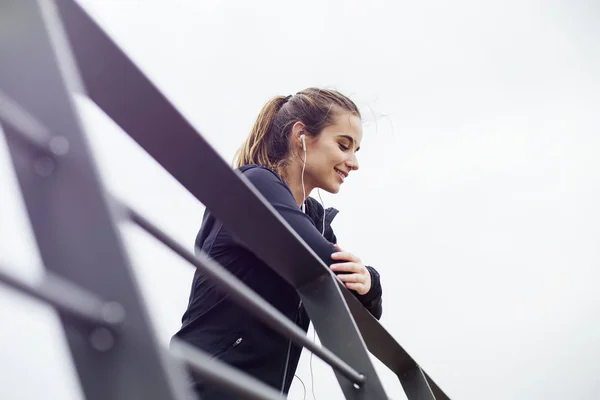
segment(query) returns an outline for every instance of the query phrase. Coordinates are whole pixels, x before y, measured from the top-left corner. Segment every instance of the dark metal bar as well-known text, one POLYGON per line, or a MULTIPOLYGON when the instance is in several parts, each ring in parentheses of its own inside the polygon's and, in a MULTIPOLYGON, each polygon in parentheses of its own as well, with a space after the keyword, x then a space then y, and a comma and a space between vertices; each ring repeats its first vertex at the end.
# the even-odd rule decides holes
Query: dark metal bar
POLYGON ((432 392, 435 399, 438 400, 449 400, 449 398, 441 389, 429 376, 425 371, 421 369, 422 372, 432 392))
POLYGON ((319 346, 307 338, 305 332, 299 328, 274 307, 257 294, 236 277, 202 252, 198 252, 194 255, 172 239, 144 217, 129 207, 123 206, 127 211, 131 220, 183 258, 199 269, 218 286, 229 294, 230 298, 249 311, 268 325, 283 335, 290 338, 296 343, 305 347, 351 381, 360 385, 364 383, 365 377, 352 368, 345 362, 327 349, 319 346))
POLYGON ((45 126, 41 123, 21 106, 0 89, 0 123, 14 127, 10 132, 16 132, 15 139, 19 140, 30 148, 42 153, 49 153, 48 144, 51 139, 50 133, 45 126))
POLYGON ((187 397, 183 376, 174 373, 159 347, 146 309, 127 258, 92 157, 71 97, 76 78, 66 64, 70 50, 60 38, 64 34, 53 0, 3 0, 0 15, 0 88, 5 96, 33 116, 47 131, 64 137, 68 143, 68 151, 59 157, 48 158, 42 168, 36 168, 38 155, 24 150, 15 138, 26 136, 17 123, 4 125, 8 147, 43 264, 51 272, 103 299, 110 299, 120 304, 127 315, 115 337, 103 328, 92 328, 71 317, 59 314, 85 398, 90 400, 183 399, 187 397))
POLYGON ((59 312, 98 327, 104 327, 112 330, 123 322, 125 314, 121 305, 114 302, 104 302, 88 291, 64 280, 49 272, 46 273, 40 284, 34 285, 27 283, 13 277, 6 273, 0 267, 0 281, 22 293, 53 306, 59 312))
POLYGON ((415 365, 405 371, 400 377, 400 379, 408 399, 413 400, 436 400, 436 397, 432 391, 424 372, 421 367, 415 364, 415 365))
MULTIPOLYGON (((370 352, 395 373, 399 374, 416 363, 413 358, 409 355, 381 325, 348 290, 342 290, 346 302, 359 328, 361 335, 365 341, 370 352)), ((340 287, 344 286, 340 283, 340 287)))
POLYGON ((219 360, 212 358, 203 352, 181 340, 173 339, 171 343, 171 348, 170 353, 178 359, 184 362, 203 378, 211 384, 227 392, 241 396, 245 399, 256 400, 281 400, 285 397, 271 387, 256 379, 234 368, 219 360))
MULTIPOLYGON (((405 374, 417 365, 416 361, 411 357, 379 323, 360 303, 349 291, 342 290, 346 301, 352 313, 370 352, 397 375, 405 388, 404 383, 408 383, 410 379, 405 374)), ((419 378, 418 384, 423 385, 422 390, 426 390, 426 384, 428 383, 437 400, 450 400, 449 396, 441 390, 437 384, 423 371, 427 379, 426 381, 419 378)), ((412 374, 413 379, 417 379, 418 374, 412 374)), ((410 383, 411 387, 415 385, 410 383)))

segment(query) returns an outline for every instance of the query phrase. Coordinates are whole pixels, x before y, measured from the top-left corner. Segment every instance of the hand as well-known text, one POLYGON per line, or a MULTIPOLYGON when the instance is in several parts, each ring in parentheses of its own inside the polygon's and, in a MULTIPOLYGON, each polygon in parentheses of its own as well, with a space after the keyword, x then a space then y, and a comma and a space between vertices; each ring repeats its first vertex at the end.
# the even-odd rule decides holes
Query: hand
POLYGON ((371 276, 369 271, 361 261, 360 259, 351 253, 345 251, 338 245, 334 243, 334 247, 340 252, 332 253, 331 258, 335 260, 344 260, 348 262, 332 264, 330 267, 335 273, 346 272, 341 274, 337 274, 338 278, 343 282, 348 289, 354 290, 361 295, 368 293, 371 288, 371 276))

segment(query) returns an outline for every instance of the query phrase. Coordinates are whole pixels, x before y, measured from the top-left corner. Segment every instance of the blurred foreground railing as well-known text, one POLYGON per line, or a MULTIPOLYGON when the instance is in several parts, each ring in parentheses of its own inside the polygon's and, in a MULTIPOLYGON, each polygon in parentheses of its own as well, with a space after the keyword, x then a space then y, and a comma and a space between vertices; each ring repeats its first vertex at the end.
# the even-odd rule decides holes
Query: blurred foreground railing
POLYGON ((231 298, 273 328, 314 353, 331 366, 347 399, 388 399, 367 352, 371 352, 398 376, 409 399, 449 399, 438 386, 352 295, 242 175, 235 172, 74 0, 0 0, 0 118, 33 230, 47 274, 39 285, 28 285, 2 273, 0 281, 55 307, 61 319, 85 396, 89 399, 181 399, 189 397, 184 366, 192 369, 216 386, 249 399, 280 399, 278 392, 253 378, 222 363, 183 342, 175 342, 169 352, 157 343, 117 227, 117 220, 127 218, 192 264, 230 294, 231 298), (309 341, 303 331, 226 270, 202 253, 195 255, 164 234, 149 221, 105 192, 72 99, 72 92, 83 92, 95 103, 254 252, 288 282, 296 288, 320 338, 322 347, 309 341), (263 229, 255 230, 258 220, 263 229))

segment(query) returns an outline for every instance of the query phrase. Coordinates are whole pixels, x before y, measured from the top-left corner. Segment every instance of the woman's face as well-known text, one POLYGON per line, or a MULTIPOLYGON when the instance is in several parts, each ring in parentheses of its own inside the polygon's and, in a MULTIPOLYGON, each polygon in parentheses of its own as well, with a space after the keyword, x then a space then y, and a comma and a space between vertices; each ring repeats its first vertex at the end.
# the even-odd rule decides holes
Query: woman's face
POLYGON ((350 172, 359 168, 356 153, 359 149, 362 138, 362 125, 359 117, 349 113, 340 113, 334 119, 334 123, 324 128, 321 134, 315 139, 307 135, 306 142, 307 151, 306 156, 307 163, 304 177, 307 188, 320 188, 331 193, 337 193, 350 172))

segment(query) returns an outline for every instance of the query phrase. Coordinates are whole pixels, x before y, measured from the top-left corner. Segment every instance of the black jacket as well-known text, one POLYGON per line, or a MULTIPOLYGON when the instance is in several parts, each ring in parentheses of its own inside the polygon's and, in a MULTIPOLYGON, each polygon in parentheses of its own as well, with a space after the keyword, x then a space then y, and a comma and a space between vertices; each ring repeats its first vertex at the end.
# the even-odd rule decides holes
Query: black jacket
MULTIPOLYGON (((188 307, 182 318, 182 326, 175 336, 272 386, 279 391, 283 387, 285 394, 289 390, 300 356, 301 348, 267 326, 230 300, 227 295, 213 285, 198 269, 193 278, 188 307)), ((300 327, 306 331, 310 322, 295 289, 257 257, 206 209, 196 241, 196 251, 203 251, 236 276, 300 327)), ((337 242, 330 224, 338 211, 329 207, 325 213, 325 231, 322 237, 323 207, 314 199, 308 197, 306 214, 299 209, 289 187, 277 173, 262 166, 250 165, 239 169, 327 265, 332 264, 331 254, 337 251, 332 244, 337 242)), ((367 267, 371 273, 372 288, 366 295, 355 295, 376 318, 380 318, 382 311, 379 273, 371 267, 367 267)), ((195 377, 194 387, 204 400, 236 398, 203 385, 200 379, 195 377)))

